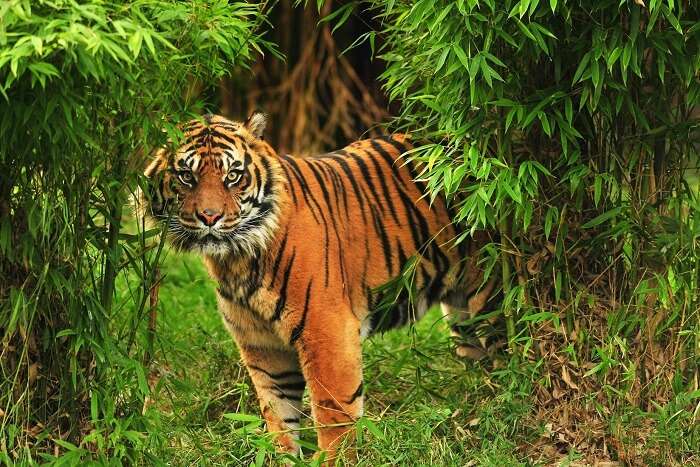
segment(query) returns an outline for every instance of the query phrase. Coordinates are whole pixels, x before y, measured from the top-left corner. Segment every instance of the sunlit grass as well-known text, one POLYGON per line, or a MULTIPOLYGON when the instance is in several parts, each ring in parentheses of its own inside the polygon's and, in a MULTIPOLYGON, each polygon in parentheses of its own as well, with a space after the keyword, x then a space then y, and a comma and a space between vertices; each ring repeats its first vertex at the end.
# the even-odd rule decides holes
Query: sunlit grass
MULTIPOLYGON (((519 431, 516 427, 517 418, 529 409, 521 402, 495 400, 497 386, 479 365, 464 362, 453 356, 447 328, 435 309, 415 327, 391 332, 365 341, 364 348, 366 402, 365 415, 375 430, 360 429, 360 465, 419 464, 462 465, 466 459, 503 465, 519 461, 508 435, 519 431), (484 439, 480 433, 486 430, 494 434, 484 439)), ((226 413, 245 413, 257 416, 259 411, 251 383, 238 357, 237 349, 224 328, 217 310, 214 288, 199 258, 167 252, 162 270, 164 278, 160 291, 156 345, 157 350, 152 367, 153 403, 149 410, 157 411, 166 431, 163 435, 167 440, 158 455, 163 461, 181 465, 224 465, 253 462, 260 451, 271 457, 271 445, 261 429, 245 433, 233 431, 242 428, 242 423, 225 417, 226 413)), ((307 402, 302 440, 313 446, 315 436, 307 402)), ((309 458, 313 449, 304 449, 309 458)))
MULTIPOLYGON (((366 424, 360 421, 358 429, 359 465, 528 465, 551 462, 551 453, 537 453, 530 447, 545 431, 544 422, 538 419, 533 402, 533 380, 538 377, 531 364, 511 364, 497 370, 488 370, 478 363, 462 361, 454 356, 445 324, 434 309, 417 326, 387 333, 367 340, 364 345, 366 424)), ((162 270, 164 278, 160 291, 156 348, 152 369, 153 403, 148 409, 162 428, 163 443, 150 449, 150 454, 167 465, 265 465, 276 457, 270 438, 264 433, 254 392, 234 344, 224 328, 216 308, 214 286, 198 257, 167 252, 162 270), (239 420, 228 414, 248 414, 253 422, 239 420)), ((663 465, 662 460, 674 459, 674 453, 690 449, 699 436, 687 419, 683 423, 670 407, 653 414, 645 414, 631 408, 617 411, 608 429, 624 434, 625 428, 643 424, 658 428, 648 441, 650 465, 663 465)), ((303 424, 304 458, 302 466, 311 461, 315 436, 306 401, 306 418, 303 424)), ((574 450, 560 454, 562 459, 576 460, 580 457, 574 450)), ((629 439, 630 446, 638 442, 634 439, 629 439)))

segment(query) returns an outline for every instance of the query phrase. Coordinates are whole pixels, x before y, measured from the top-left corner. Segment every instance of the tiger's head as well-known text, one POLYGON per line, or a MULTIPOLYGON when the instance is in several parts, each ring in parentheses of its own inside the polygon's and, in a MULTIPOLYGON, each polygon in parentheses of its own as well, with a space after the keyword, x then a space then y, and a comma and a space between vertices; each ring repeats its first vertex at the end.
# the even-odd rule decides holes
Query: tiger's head
POLYGON ((280 176, 276 153, 261 137, 266 124, 266 115, 256 112, 244 123, 231 121, 219 116, 210 115, 189 122, 183 126, 184 140, 176 152, 160 149, 144 173, 149 179, 149 194, 140 196, 140 203, 147 218, 164 224, 173 245, 180 249, 193 251, 212 256, 239 255, 254 255, 267 247, 276 230, 279 213, 280 176))

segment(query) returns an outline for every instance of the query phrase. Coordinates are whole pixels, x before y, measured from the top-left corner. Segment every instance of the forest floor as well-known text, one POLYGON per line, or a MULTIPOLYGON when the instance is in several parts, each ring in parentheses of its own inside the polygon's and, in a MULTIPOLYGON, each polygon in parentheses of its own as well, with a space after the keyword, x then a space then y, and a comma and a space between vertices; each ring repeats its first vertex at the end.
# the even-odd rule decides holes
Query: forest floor
MULTIPOLYGON (((588 465, 595 462, 558 440, 550 433, 551 423, 541 417, 533 403, 533 387, 538 378, 535 364, 510 364, 488 369, 483 364, 459 359, 454 354, 445 323, 434 309, 418 325, 368 339, 364 344, 365 416, 358 425, 359 465, 453 465, 457 466, 474 465, 588 465)), ((151 453, 159 461, 169 465, 268 465, 275 456, 270 439, 264 434, 254 391, 232 340, 224 328, 217 310, 214 286, 198 257, 168 252, 163 269, 164 278, 160 291, 157 340, 158 348, 150 381, 153 390, 152 405, 163 428, 162 441, 151 453)), ((631 406, 616 415, 605 429, 625 432, 627 426, 642 422, 651 427, 644 439, 629 439, 625 442, 643 451, 639 457, 648 465, 667 465, 677 463, 673 459, 698 460, 697 455, 689 454, 688 425, 674 425, 673 413, 662 421, 657 414, 645 414, 631 406)), ((305 459, 300 465, 307 465, 313 455, 315 435, 311 420, 307 418, 302 435, 305 459)), ((616 458, 615 449, 611 446, 599 465, 624 465, 607 462, 616 458)), ((689 429, 697 437, 697 429, 689 429)))

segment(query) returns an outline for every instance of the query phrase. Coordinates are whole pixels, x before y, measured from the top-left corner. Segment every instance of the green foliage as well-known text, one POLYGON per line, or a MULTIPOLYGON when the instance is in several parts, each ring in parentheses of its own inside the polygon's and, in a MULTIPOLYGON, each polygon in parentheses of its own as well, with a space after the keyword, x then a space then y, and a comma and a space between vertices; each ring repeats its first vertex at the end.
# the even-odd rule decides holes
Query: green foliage
MULTIPOLYGON (((513 465, 525 459, 512 448, 517 444, 532 437, 534 429, 521 421, 530 414, 530 405, 525 397, 527 383, 508 370, 492 380, 479 365, 465 365, 450 350, 448 329, 438 310, 434 310, 414 328, 388 332, 365 342, 364 361, 367 394, 364 418, 357 423, 357 441, 361 453, 359 466, 394 465, 462 465, 471 461, 479 465, 513 465)), ((216 308, 215 287, 197 256, 168 252, 166 247, 162 269, 165 273, 160 291, 159 322, 154 355, 158 380, 151 393, 152 409, 161 415, 157 428, 168 441, 154 448, 152 455, 167 465, 271 465, 288 459, 275 453, 271 438, 261 430, 260 411, 246 370, 216 308)), ((291 465, 320 465, 311 458, 317 450, 315 429, 310 414, 307 394, 301 434, 304 457, 291 465)), ((116 290, 124 291, 125 309, 138 306, 126 298, 128 289, 123 282, 137 278, 133 273, 120 279, 116 290)), ((356 465, 349 460, 341 465, 356 465)))
POLYGON ((490 271, 500 274, 505 298, 502 311, 507 324, 512 352, 543 364, 570 365, 589 388, 619 395, 608 402, 610 410, 626 397, 644 406, 649 399, 664 401, 697 388, 700 341, 700 203, 697 177, 700 104, 700 6, 697 2, 668 0, 541 1, 537 0, 373 0, 369 3, 382 27, 360 39, 384 44, 376 53, 388 65, 382 77, 387 94, 401 105, 395 128, 412 133, 417 141, 429 141, 408 156, 422 163, 424 179, 432 197, 445 196, 454 208, 455 218, 471 232, 484 228, 499 231, 500 243, 485 249, 490 271), (643 375, 637 365, 647 366, 653 357, 667 363, 663 374, 643 375), (544 340, 555 345, 545 352, 544 340))
POLYGON ((267 45, 259 37, 264 15, 258 5, 222 1, 139 0, 127 2, 93 1, 89 2, 12 0, 0 3, 0 280, 0 330, 3 339, 0 366, 0 450, 12 460, 33 463, 65 452, 67 463, 108 460, 134 463, 165 438, 151 427, 159 418, 147 409, 146 398, 151 390, 144 365, 153 353, 147 331, 149 292, 157 283, 156 267, 163 245, 146 241, 155 234, 143 228, 123 229, 130 208, 126 205, 152 149, 165 143, 164 127, 173 136, 176 122, 204 109, 192 89, 214 85, 217 79, 250 62, 254 53, 267 45), (115 282, 129 270, 135 276, 127 285, 128 294, 115 301, 115 282), (136 306, 124 308, 126 299, 136 306))
MULTIPOLYGON (((533 444, 550 420, 541 421, 532 391, 539 371, 532 365, 513 362, 497 370, 486 370, 481 364, 459 360, 450 349, 449 329, 438 310, 433 310, 414 327, 391 331, 365 341, 363 355, 366 387, 365 416, 357 425, 357 443, 361 454, 359 462, 343 458, 340 465, 524 465, 552 463, 543 448, 561 443, 556 437, 545 444, 533 444)), ((215 287, 197 256, 168 252, 166 247, 162 269, 165 273, 160 290, 159 315, 154 354, 157 382, 152 385, 150 410, 159 414, 158 424, 153 427, 167 442, 154 447, 152 455, 167 465, 271 465, 288 459, 275 453, 270 437, 257 428, 261 424, 259 408, 246 370, 216 308, 215 287)), ((665 405, 653 406, 644 412, 629 406, 620 407, 610 416, 616 423, 610 428, 625 433, 622 446, 639 447, 638 426, 651 426, 649 436, 642 451, 646 465, 668 465, 684 457, 692 461, 700 430, 691 413, 682 409, 697 399, 697 394, 683 394, 665 405)), ((292 465, 320 465, 310 458, 317 450, 307 394, 301 436, 304 457, 292 465)), ((134 272, 119 278, 117 289, 126 311, 139 305, 128 299, 129 289, 124 282, 138 279, 134 272)), ((572 460, 582 457, 572 450, 569 456, 572 460)))
MULTIPOLYGON (((616 265, 617 298, 627 302, 640 294, 658 293, 661 304, 676 309, 698 309, 698 190, 687 183, 697 162, 700 49, 700 9, 691 2, 655 1, 644 7, 633 1, 584 2, 516 0, 504 1, 391 1, 371 2, 383 21, 384 48, 379 56, 389 64, 383 76, 388 94, 402 103, 398 125, 431 141, 412 156, 423 163, 423 174, 433 197, 443 194, 456 206, 456 220, 471 228, 499 228, 508 250, 504 257, 510 263, 514 256, 532 257, 544 243, 552 251, 546 252, 546 269, 516 285, 522 307, 529 290, 544 279, 554 285, 546 297, 556 302, 569 299, 590 279, 569 264, 575 255, 586 254, 586 272, 601 272, 610 264, 616 265)), ((506 277, 524 274, 522 265, 506 277)))

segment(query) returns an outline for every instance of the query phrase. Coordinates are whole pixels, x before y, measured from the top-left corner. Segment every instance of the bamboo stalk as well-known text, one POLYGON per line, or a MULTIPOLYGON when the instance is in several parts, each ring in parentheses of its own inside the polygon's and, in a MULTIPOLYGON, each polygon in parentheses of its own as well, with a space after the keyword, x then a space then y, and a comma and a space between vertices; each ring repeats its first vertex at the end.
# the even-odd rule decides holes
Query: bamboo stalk
MULTIPOLYGON (((509 255, 503 245, 506 238, 509 238, 509 226, 505 215, 502 215, 499 224, 499 229, 501 237, 501 262, 502 284, 504 297, 510 293, 511 289, 511 271, 509 255)), ((515 323, 512 311, 512 307, 503 307, 503 312, 506 323, 506 327, 509 347, 514 356, 517 350, 514 342, 515 332, 515 323)))
POLYGON ((149 365, 151 361, 153 353, 157 321, 157 307, 159 298, 160 276, 160 268, 156 267, 153 276, 154 280, 149 292, 149 319, 147 331, 147 346, 144 355, 144 365, 149 365))
POLYGON ((118 264, 118 259, 119 247, 118 238, 121 226, 123 207, 120 197, 117 196, 111 211, 111 218, 109 221, 107 247, 105 262, 105 270, 102 291, 102 304, 106 314, 110 313, 112 308, 118 264))

